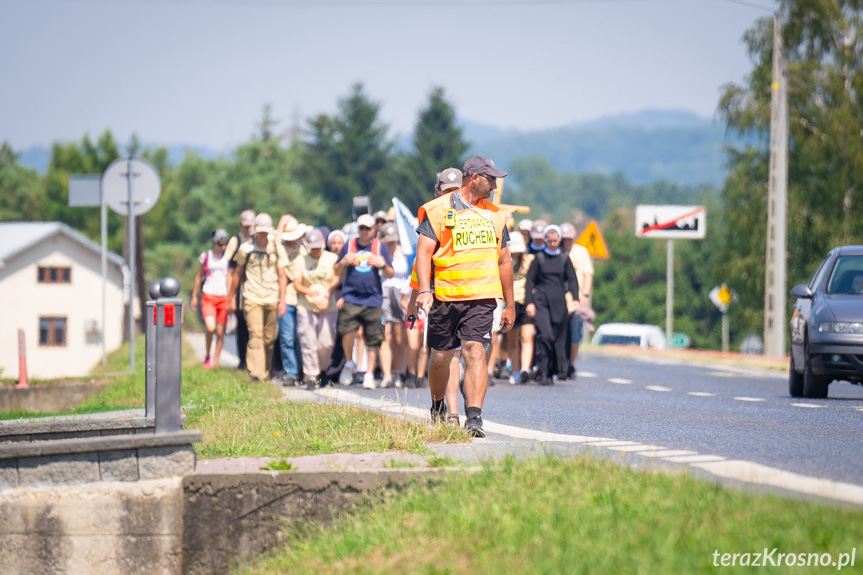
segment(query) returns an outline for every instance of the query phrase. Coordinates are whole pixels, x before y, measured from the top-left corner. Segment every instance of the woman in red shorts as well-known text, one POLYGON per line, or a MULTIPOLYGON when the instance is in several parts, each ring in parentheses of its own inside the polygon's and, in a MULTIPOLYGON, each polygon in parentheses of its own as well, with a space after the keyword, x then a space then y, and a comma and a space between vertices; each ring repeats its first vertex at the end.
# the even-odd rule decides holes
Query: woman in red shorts
POLYGON ((220 229, 213 233, 212 239, 213 245, 211 249, 204 252, 198 258, 201 265, 196 273, 191 301, 192 308, 198 310, 198 292, 203 283, 203 293, 201 301, 201 312, 204 320, 206 331, 205 346, 206 352, 203 367, 208 368, 214 368, 219 366, 219 360, 223 346, 227 319, 227 285, 228 259, 225 255, 225 250, 229 239, 226 230, 220 229), (216 339, 215 352, 211 359, 210 352, 214 334, 216 339))

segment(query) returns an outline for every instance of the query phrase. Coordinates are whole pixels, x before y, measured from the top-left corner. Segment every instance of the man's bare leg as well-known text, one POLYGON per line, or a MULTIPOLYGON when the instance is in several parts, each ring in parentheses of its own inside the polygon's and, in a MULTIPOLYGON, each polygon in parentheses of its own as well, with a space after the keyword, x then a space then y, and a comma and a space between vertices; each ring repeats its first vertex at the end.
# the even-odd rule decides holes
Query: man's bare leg
POLYGON ((353 331, 344 334, 342 338, 342 344, 345 357, 347 362, 352 361, 353 357, 353 352, 355 339, 357 332, 353 331))
POLYGON ((445 394, 448 410, 448 416, 453 415, 458 416, 459 374, 460 352, 456 349, 449 365, 449 371, 447 385, 445 394))
POLYGON ((478 342, 468 341, 462 341, 462 355, 465 361, 465 378, 464 382, 465 402, 466 409, 470 407, 482 408, 488 384, 486 366, 484 344, 478 342))
POLYGON ((464 382, 465 404, 465 412, 466 416, 465 429, 469 434, 475 437, 485 437, 485 433, 482 427, 481 410, 488 385, 488 378, 486 370, 485 351, 485 345, 478 342, 462 341, 462 356, 465 362, 465 377, 464 382))
POLYGON ((428 368, 429 385, 431 393, 432 400, 437 401, 445 399, 450 372, 450 365, 456 350, 442 351, 431 349, 430 354, 428 368))

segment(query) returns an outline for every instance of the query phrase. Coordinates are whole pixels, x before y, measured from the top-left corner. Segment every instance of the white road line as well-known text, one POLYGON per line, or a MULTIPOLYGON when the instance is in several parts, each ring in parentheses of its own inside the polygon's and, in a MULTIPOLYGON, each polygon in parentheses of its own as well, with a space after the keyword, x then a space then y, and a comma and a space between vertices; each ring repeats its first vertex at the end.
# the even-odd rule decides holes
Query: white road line
POLYGON ((671 388, 660 386, 656 386, 650 385, 652 386, 646 386, 646 389, 649 390, 659 392, 670 392, 671 388))
MULTIPOLYGON (((856 504, 863 505, 863 486, 824 479, 814 478, 747 461, 732 460, 728 461, 692 461, 688 464, 717 476, 751 483, 765 485, 856 504)), ((421 420, 428 421, 429 413, 427 408, 411 407, 389 400, 367 398, 347 390, 335 388, 324 388, 313 392, 322 397, 371 408, 412 415, 421 420)), ((483 426, 487 431, 517 438, 541 441, 583 444, 592 442, 607 443, 617 439, 550 433, 485 421, 483 426)), ((668 449, 658 446, 636 444, 629 446, 608 446, 609 449, 634 453, 646 457, 660 458, 667 460, 684 456, 715 457, 720 456, 699 455, 693 451, 668 449)))
POLYGON ((629 441, 607 440, 599 441, 586 442, 585 445, 613 448, 617 448, 630 447, 640 445, 636 442, 629 441))
POLYGON ((677 463, 695 463, 714 462, 723 461, 727 458, 721 456, 711 455, 686 455, 684 456, 675 456, 662 458, 664 459, 662 460, 677 463))
POLYGON ((826 406, 814 404, 798 403, 793 403, 790 405, 803 408, 821 408, 826 406))
POLYGON ((747 461, 730 460, 732 461, 693 464, 693 467, 699 468, 718 476, 786 489, 803 493, 859 504, 863 504, 863 486, 809 477, 747 461))
POLYGON ((715 394, 707 392, 688 392, 688 395, 702 397, 715 397, 715 394))
POLYGON ((655 458, 662 458, 674 456, 692 455, 696 455, 698 453, 694 451, 684 450, 660 450, 656 451, 643 452, 637 454, 638 455, 655 458))
POLYGON ((631 384, 632 382, 631 380, 620 378, 610 378, 607 380, 611 383, 622 384, 631 384))
POLYGON ((576 379, 581 378, 596 378, 598 374, 591 372, 576 371, 576 379))
POLYGON ((738 397, 734 397, 735 400, 751 402, 758 402, 765 401, 765 399, 763 398, 748 397, 744 396, 740 396, 738 397))

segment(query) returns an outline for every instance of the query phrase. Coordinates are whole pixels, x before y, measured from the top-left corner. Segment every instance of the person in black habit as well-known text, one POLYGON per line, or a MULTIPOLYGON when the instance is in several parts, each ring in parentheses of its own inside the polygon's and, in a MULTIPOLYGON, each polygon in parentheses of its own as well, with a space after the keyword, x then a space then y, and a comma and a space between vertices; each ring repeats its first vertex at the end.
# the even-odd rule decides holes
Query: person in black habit
POLYGON ((557 225, 549 225, 544 231, 545 248, 537 253, 527 273, 526 279, 525 312, 534 322, 536 327, 535 346, 535 360, 538 382, 542 385, 551 385, 564 378, 568 368, 566 355, 568 318, 568 313, 564 292, 569 291, 577 301, 579 288, 574 268, 570 259, 560 248, 561 230, 557 225))

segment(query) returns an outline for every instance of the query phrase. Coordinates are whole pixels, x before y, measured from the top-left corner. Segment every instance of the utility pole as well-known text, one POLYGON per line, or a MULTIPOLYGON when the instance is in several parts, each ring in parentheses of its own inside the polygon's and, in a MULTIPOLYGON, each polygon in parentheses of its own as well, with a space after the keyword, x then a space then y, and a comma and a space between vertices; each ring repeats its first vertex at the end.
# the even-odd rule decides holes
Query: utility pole
POLYGON ((667 282, 666 305, 666 347, 670 350, 673 330, 673 312, 674 290, 674 240, 670 238, 667 241, 667 265, 666 276, 667 282))
POLYGON ((782 53, 782 27, 779 13, 774 13, 771 100, 770 147, 768 194, 767 209, 768 213, 767 228, 765 286, 764 354, 768 356, 782 357, 786 354, 786 232, 788 161, 788 136, 787 65, 782 53))

